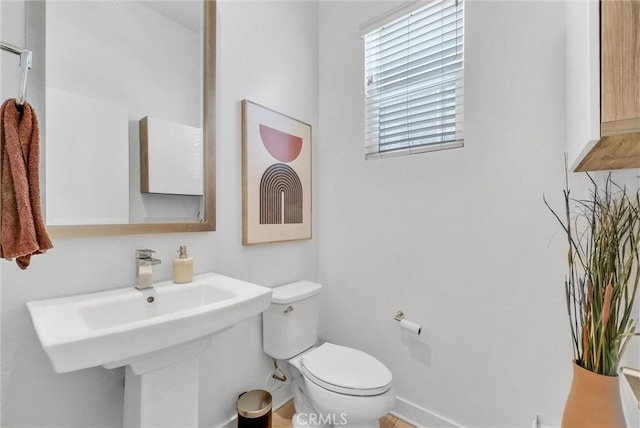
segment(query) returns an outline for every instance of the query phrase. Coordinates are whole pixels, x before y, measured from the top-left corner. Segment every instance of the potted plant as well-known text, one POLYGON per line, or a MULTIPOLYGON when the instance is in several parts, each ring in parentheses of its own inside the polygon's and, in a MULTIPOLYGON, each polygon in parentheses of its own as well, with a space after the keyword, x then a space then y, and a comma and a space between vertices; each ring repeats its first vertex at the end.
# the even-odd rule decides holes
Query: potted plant
POLYGON ((626 189, 613 183, 610 173, 601 187, 589 176, 593 186, 588 199, 571 199, 568 183, 564 192, 565 214, 564 220, 544 201, 565 231, 568 241, 568 272, 565 278, 566 301, 571 331, 574 357, 572 386, 565 406, 562 427, 586 427, 625 426, 617 375, 620 358, 629 340, 635 331, 637 319, 632 318, 633 305, 640 278, 640 193, 628 194, 626 189))

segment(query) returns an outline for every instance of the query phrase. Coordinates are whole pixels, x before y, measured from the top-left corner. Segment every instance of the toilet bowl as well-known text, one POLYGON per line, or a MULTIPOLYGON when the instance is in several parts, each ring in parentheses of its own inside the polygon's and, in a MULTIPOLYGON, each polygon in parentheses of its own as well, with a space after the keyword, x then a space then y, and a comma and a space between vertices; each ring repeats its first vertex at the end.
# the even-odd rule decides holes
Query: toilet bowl
POLYGON ((317 348, 313 348, 289 363, 295 367, 299 365, 309 398, 321 415, 330 415, 329 419, 335 425, 366 427, 368 428, 377 426, 379 418, 387 414, 395 404, 395 391, 392 384, 392 373, 380 362, 362 351, 329 343, 325 343, 317 348))
POLYGON ((294 428, 307 426, 320 427, 340 426, 370 428, 378 426, 378 419, 388 413, 395 403, 395 392, 392 381, 392 374, 385 365, 367 353, 348 347, 327 343, 317 346, 318 295, 322 286, 306 280, 274 288, 271 305, 263 314, 263 342, 265 352, 276 359, 286 360, 290 367, 295 412, 292 422, 294 428))

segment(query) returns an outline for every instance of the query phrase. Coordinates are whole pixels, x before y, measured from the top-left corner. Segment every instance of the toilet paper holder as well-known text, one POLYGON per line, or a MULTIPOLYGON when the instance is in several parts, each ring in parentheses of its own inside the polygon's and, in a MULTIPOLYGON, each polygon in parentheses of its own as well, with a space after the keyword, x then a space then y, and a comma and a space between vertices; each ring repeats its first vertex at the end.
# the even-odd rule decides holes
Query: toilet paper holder
POLYGON ((422 330, 422 326, 413 322, 406 320, 403 311, 397 311, 394 317, 395 320, 399 322, 401 329, 405 330, 416 335, 420 335, 422 330))

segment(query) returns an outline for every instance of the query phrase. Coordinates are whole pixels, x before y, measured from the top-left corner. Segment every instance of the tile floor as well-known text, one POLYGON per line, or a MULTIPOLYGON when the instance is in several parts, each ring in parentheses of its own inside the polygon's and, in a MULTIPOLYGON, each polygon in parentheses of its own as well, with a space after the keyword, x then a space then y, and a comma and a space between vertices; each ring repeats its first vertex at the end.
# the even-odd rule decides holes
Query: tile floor
MULTIPOLYGON (((293 402, 291 400, 272 414, 272 428, 292 428, 291 422, 294 412, 293 402)), ((380 419, 380 428, 414 428, 413 426, 391 415, 387 415, 380 419)), ((375 426, 370 428, 376 428, 375 426)))

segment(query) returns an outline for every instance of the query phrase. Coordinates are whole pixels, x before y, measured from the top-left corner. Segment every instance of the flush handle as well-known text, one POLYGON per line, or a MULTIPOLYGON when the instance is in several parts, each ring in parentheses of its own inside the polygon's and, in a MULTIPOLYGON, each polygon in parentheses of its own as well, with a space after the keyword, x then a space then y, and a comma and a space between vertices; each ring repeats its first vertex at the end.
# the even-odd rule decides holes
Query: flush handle
POLYGON ((289 314, 294 311, 294 308, 292 306, 288 306, 283 312, 283 313, 288 314, 289 314))

